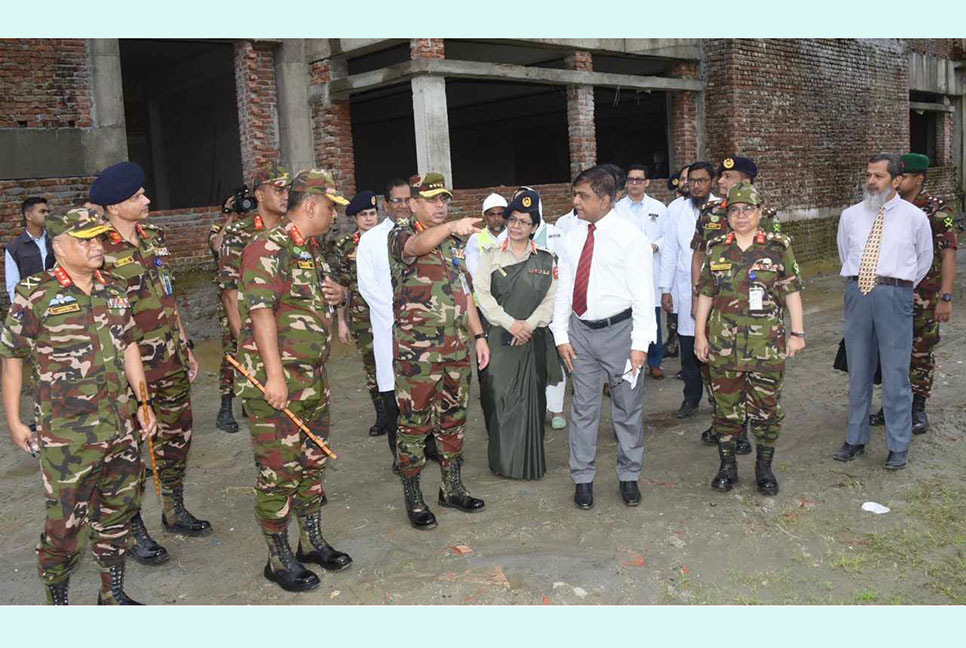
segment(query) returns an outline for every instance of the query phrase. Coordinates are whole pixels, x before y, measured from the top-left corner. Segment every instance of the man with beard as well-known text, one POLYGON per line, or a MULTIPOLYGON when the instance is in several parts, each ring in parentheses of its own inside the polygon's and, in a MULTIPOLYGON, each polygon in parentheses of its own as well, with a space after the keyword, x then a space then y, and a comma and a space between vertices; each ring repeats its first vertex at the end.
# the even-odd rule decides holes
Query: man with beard
POLYGON ((662 306, 666 312, 678 311, 678 330, 684 390, 684 400, 675 415, 678 419, 689 417, 697 411, 703 390, 700 366, 694 352, 695 321, 692 314, 691 301, 694 295, 694 287, 691 277, 691 257, 693 252, 690 245, 701 208, 710 200, 716 199, 711 192, 713 167, 709 162, 700 161, 692 164, 688 170, 688 182, 690 189, 690 197, 669 215, 668 230, 665 235, 665 249, 662 255, 661 274, 659 285, 662 295, 662 306))
POLYGON ((926 275, 933 261, 932 236, 928 219, 921 209, 903 200, 896 191, 902 181, 903 165, 898 155, 880 152, 868 161, 863 202, 844 210, 839 223, 837 241, 842 267, 840 274, 848 279, 845 298, 845 341, 849 367, 849 424, 845 444, 832 455, 838 461, 850 461, 863 452, 870 437, 869 418, 877 351, 881 362, 888 454, 885 467, 891 471, 905 468, 912 429, 911 409, 912 397, 909 375, 913 330, 914 288, 926 275))
POLYGON ((507 200, 498 194, 492 193, 487 196, 482 205, 482 214, 486 227, 481 231, 470 236, 466 244, 466 267, 474 278, 482 250, 495 244, 500 236, 505 232, 505 226, 504 211, 507 206, 507 200))
MULTIPOLYGON (((667 227, 672 227, 676 210, 686 203, 690 193, 687 180, 687 174, 688 164, 670 177, 667 184, 668 190, 673 192, 675 197, 667 206, 667 227)), ((667 340, 664 344, 663 357, 673 358, 679 356, 678 339, 678 316, 676 308, 671 312, 665 312, 668 334, 667 340)), ((683 378, 680 370, 675 378, 683 378)), ((661 275, 658 270, 657 275, 661 275)))

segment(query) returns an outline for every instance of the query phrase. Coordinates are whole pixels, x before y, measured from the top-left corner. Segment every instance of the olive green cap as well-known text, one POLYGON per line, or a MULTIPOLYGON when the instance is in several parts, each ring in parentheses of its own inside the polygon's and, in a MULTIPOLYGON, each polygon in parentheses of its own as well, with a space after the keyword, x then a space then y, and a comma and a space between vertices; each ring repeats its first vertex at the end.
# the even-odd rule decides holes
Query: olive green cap
POLYGON ((269 183, 279 187, 284 187, 290 184, 292 180, 291 176, 285 167, 278 164, 271 164, 264 167, 260 168, 254 173, 251 184, 251 190, 253 191, 263 184, 269 183))
POLYGON ((728 192, 727 201, 728 205, 745 203, 759 206, 762 202, 759 193, 753 185, 747 182, 741 182, 732 187, 728 192))
POLYGON ((349 200, 336 190, 334 181, 331 172, 321 169, 312 169, 300 170, 292 182, 290 191, 323 195, 338 204, 344 206, 349 204, 349 200))
POLYGON ((442 173, 429 172, 425 174, 413 176, 410 180, 410 184, 417 196, 424 199, 430 199, 442 194, 452 197, 451 191, 445 187, 445 179, 442 173))
POLYGON ((65 233, 80 239, 90 239, 102 235, 111 229, 95 211, 84 208, 75 208, 62 215, 48 215, 45 222, 46 232, 53 238, 65 233))

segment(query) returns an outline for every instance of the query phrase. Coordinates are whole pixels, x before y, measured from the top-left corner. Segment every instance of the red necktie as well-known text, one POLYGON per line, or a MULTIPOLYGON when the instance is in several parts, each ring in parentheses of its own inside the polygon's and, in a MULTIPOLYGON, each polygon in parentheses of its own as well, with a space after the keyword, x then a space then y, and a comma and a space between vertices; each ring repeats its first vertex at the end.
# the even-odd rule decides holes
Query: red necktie
POLYGON ((573 310, 579 317, 587 311, 587 290, 589 283, 590 274, 594 245, 594 238, 595 224, 588 224, 588 233, 580 258, 575 278, 572 304, 573 310))

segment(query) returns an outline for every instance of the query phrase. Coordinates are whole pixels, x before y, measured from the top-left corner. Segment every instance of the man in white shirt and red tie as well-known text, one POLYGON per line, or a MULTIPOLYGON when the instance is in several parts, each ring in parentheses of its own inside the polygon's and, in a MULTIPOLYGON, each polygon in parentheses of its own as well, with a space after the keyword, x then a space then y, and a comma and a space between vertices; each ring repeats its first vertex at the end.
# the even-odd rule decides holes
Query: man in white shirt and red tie
POLYGON ((612 171, 598 166, 583 171, 573 182, 574 206, 581 219, 578 226, 566 234, 559 257, 559 280, 553 320, 550 326, 562 360, 572 374, 574 389, 570 430, 570 472, 575 485, 575 503, 580 510, 593 507, 593 483, 596 473, 595 462, 602 401, 601 384, 606 381, 611 391, 613 424, 618 443, 617 470, 620 493, 625 504, 636 507, 640 502, 639 480, 643 458, 643 380, 641 374, 649 345, 656 340, 651 247, 646 235, 615 213, 616 181, 612 171))
POLYGON ((904 469, 912 433, 911 405, 912 396, 909 374, 913 329, 913 289, 928 272, 934 257, 930 224, 922 211, 896 194, 903 171, 901 157, 890 153, 879 153, 868 161, 863 202, 844 210, 839 223, 837 241, 842 267, 840 275, 847 278, 845 301, 845 340, 849 373, 849 421, 846 442, 832 457, 840 461, 850 461, 863 452, 870 438, 869 417, 877 355, 881 362, 888 456, 885 467, 891 470, 904 469))

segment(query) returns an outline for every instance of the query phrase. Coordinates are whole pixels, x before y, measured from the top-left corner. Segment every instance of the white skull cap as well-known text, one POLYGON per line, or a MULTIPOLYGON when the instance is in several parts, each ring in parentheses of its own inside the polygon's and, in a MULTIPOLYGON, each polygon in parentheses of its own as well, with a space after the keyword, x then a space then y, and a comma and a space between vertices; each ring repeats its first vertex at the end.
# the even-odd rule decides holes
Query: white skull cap
POLYGON ((501 195, 494 193, 492 193, 487 196, 482 205, 482 212, 483 214, 490 209, 496 207, 501 207, 505 208, 508 206, 508 202, 501 195))

